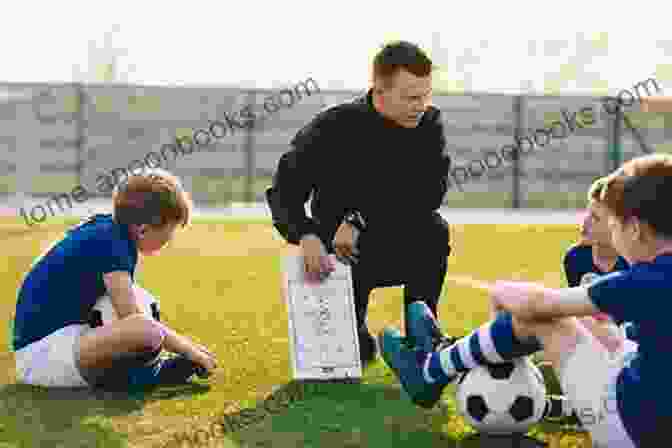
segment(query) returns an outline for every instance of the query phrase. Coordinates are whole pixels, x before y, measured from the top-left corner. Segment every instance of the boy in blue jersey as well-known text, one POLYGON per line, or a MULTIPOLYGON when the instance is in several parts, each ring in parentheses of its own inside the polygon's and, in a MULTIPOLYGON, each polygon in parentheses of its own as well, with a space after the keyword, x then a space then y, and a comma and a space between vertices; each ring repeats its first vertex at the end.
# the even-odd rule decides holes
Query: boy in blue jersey
MULTIPOLYGON (((611 235, 607 224, 608 220, 608 209, 598 200, 607 178, 599 178, 591 186, 588 193, 588 201, 587 212, 581 227, 581 237, 578 243, 569 248, 563 259, 563 264, 568 286, 575 287, 582 285, 587 285, 601 276, 616 271, 627 270, 629 266, 626 260, 618 254, 611 241, 611 235)), ((608 314, 600 312, 592 316, 586 316, 579 319, 610 352, 615 353, 620 349, 624 338, 636 340, 636 328, 633 324, 613 320, 608 314)))
POLYGON ((206 348, 175 332, 159 321, 143 313, 143 309, 134 292, 134 278, 139 255, 154 255, 170 241, 179 227, 186 227, 190 221, 192 202, 176 177, 163 170, 156 169, 141 175, 130 176, 116 188, 113 197, 114 215, 96 215, 70 230, 34 262, 24 279, 18 294, 13 330, 13 348, 19 382, 46 387, 88 387, 121 390, 127 390, 167 383, 185 382, 195 373, 206 374, 216 367, 216 358, 206 348), (108 295, 119 319, 94 328, 89 323, 90 311, 102 295, 108 295), (181 355, 168 360, 160 356, 163 350, 181 355))
POLYGON ((611 242, 611 237, 607 224, 607 210, 598 200, 606 178, 599 178, 591 186, 588 193, 588 204, 585 216, 580 231, 580 240, 568 249, 563 259, 563 265, 568 285, 573 287, 588 283, 597 277, 616 270, 624 270, 628 268, 628 264, 623 257, 619 256, 611 242))
MULTIPOLYGON (((430 408, 439 400, 443 389, 463 372, 480 365, 505 362, 543 349, 546 358, 551 361, 569 401, 585 428, 590 432, 594 447, 621 448, 663 446, 669 431, 665 424, 672 422, 672 394, 668 382, 669 348, 672 344, 672 327, 668 321, 672 311, 672 218, 666 204, 672 194, 672 155, 654 154, 630 160, 605 180, 598 201, 606 207, 608 225, 614 249, 629 263, 629 269, 604 275, 586 285, 555 289, 533 283, 515 282, 498 282, 491 287, 491 297, 499 315, 468 336, 447 347, 440 346, 430 351, 404 345, 398 330, 387 328, 378 336, 384 359, 396 374, 405 390, 416 404, 430 408), (638 327, 638 342, 626 341, 617 356, 610 356, 609 351, 577 318, 594 315, 599 312, 607 313, 616 321, 631 321, 638 327)), ((437 324, 431 314, 415 312, 410 322, 427 340, 437 324)))

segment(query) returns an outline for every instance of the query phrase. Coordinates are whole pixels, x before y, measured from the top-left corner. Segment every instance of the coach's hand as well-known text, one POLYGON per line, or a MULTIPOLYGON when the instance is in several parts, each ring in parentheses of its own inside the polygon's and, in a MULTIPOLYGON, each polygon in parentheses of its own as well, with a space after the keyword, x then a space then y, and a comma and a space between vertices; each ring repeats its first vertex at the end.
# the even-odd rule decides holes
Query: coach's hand
POLYGON ((315 235, 310 234, 304 236, 300 241, 301 252, 305 262, 306 279, 309 281, 319 282, 327 278, 331 272, 335 269, 329 257, 325 247, 320 238, 315 235))
POLYGON ((359 252, 356 246, 359 235, 359 231, 350 224, 344 222, 340 224, 334 237, 333 244, 334 250, 338 260, 347 265, 357 264, 358 260, 359 252))

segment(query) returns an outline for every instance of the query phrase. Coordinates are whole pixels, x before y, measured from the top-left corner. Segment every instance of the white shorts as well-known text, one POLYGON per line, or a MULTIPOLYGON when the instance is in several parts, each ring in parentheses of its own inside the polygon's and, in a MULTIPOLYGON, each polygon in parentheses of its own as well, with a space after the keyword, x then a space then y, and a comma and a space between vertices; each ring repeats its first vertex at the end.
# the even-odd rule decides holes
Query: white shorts
POLYGON ((90 329, 89 325, 83 324, 73 324, 60 329, 39 340, 32 343, 15 352, 17 378, 18 382, 37 386, 70 388, 89 387, 88 383, 82 376, 77 365, 79 354, 79 336, 84 332, 90 329))
POLYGON ((634 448, 634 444, 628 435, 618 412, 616 396, 616 386, 618 374, 629 361, 637 350, 638 344, 630 340, 625 340, 624 344, 617 352, 610 354, 593 338, 581 339, 575 350, 567 355, 560 368, 559 377, 562 389, 585 429, 590 432, 593 443, 593 448, 634 448))

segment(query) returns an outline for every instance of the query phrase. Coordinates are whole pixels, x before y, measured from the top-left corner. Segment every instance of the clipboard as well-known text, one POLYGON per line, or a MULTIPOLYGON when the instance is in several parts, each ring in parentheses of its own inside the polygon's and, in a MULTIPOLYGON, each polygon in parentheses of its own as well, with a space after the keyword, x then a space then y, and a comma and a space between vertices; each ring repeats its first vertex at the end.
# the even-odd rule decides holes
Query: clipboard
POLYGON ((362 368, 360 359, 351 271, 350 267, 336 260, 335 256, 331 255, 335 269, 327 279, 319 283, 306 282, 303 257, 297 253, 284 256, 283 271, 283 295, 288 311, 290 354, 294 380, 331 380, 340 379, 359 380, 362 376, 362 368))

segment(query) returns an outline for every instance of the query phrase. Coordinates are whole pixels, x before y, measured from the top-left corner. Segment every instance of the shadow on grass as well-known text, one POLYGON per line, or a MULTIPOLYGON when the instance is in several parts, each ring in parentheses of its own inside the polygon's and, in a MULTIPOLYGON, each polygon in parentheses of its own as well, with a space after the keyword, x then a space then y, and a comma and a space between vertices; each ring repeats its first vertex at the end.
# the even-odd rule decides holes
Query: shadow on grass
POLYGON ((464 439, 460 443, 460 448, 537 448, 548 447, 547 443, 528 436, 520 436, 498 435, 500 436, 478 434, 464 439))
POLYGON ((127 447, 128 435, 115 431, 110 422, 110 417, 124 416, 140 412, 145 405, 152 401, 191 396, 209 391, 209 386, 195 383, 172 387, 165 387, 140 394, 119 393, 96 391, 85 389, 49 389, 20 384, 11 384, 0 388, 0 445, 4 446, 2 442, 8 443, 12 447, 48 447, 89 448, 93 447, 118 448, 127 447))
POLYGON ((416 446, 424 448, 515 447, 521 448, 543 446, 543 442, 534 439, 496 438, 475 435, 456 415, 450 385, 438 407, 428 410, 414 406, 402 391, 399 385, 386 375, 378 377, 367 375, 364 382, 326 381, 293 381, 275 389, 269 396, 250 407, 226 408, 205 427, 195 428, 185 432, 173 433, 161 448, 240 447, 297 447, 344 448, 383 446, 416 446))
POLYGON ((323 382, 293 381, 274 390, 272 394, 252 407, 240 409, 226 409, 205 428, 200 428, 187 433, 174 434, 164 448, 220 446, 227 447, 309 447, 330 448, 384 446, 413 446, 450 448, 459 446, 456 441, 451 439, 437 427, 436 422, 445 420, 442 409, 437 409, 429 411, 413 406, 397 385, 335 381, 323 382))

